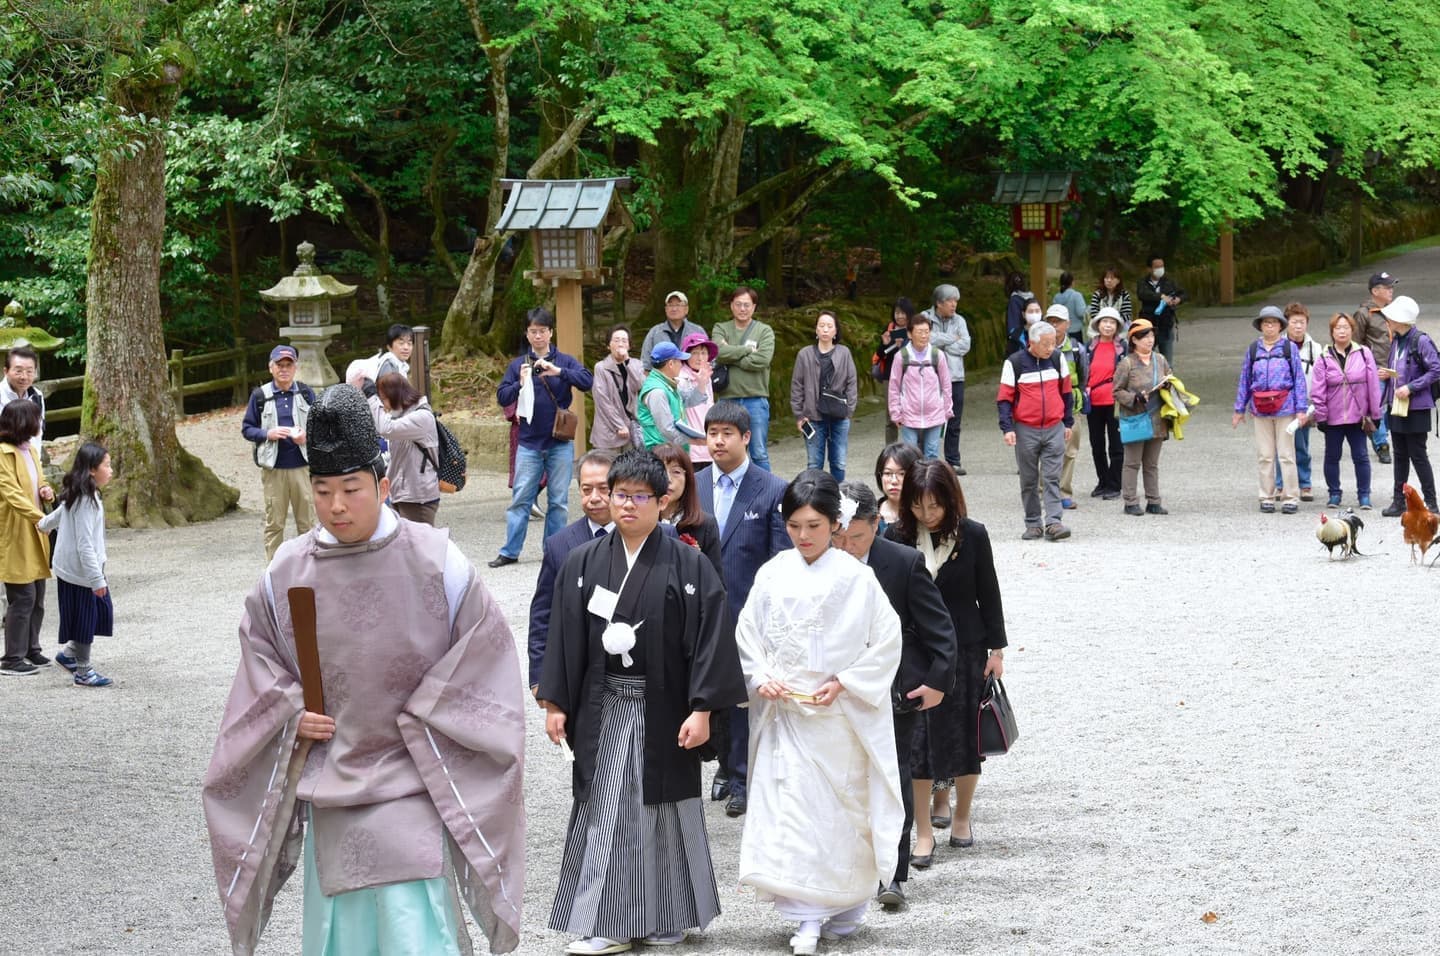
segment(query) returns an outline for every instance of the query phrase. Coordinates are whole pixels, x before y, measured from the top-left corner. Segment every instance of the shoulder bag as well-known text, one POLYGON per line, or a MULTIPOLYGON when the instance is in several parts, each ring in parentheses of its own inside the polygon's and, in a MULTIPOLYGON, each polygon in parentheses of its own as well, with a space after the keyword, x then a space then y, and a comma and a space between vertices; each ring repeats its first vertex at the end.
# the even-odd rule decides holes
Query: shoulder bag
POLYGON ((979 755, 983 757, 1003 755, 1007 754, 1019 736, 1015 715, 1002 681, 993 677, 988 679, 979 705, 977 735, 977 747, 979 755))
POLYGON ((534 372, 555 406, 555 414, 551 437, 558 441, 574 441, 578 426, 578 416, 572 411, 567 408, 560 407, 556 398, 545 379, 534 372))
MULTIPOLYGON (((1118 421, 1122 444, 1130 444, 1148 441, 1156 437, 1152 417, 1148 408, 1139 414, 1119 416, 1118 421)), ((1158 360, 1152 356, 1151 362, 1152 372, 1152 392, 1158 384, 1158 360)))
MULTIPOLYGON (((828 420, 835 420, 848 419, 850 415, 849 403, 846 397, 831 390, 826 389, 822 383, 818 394, 817 411, 821 417, 828 420)), ((815 351, 818 369, 822 367, 818 345, 812 347, 815 351)), ((832 351, 832 369, 834 359, 832 351)))

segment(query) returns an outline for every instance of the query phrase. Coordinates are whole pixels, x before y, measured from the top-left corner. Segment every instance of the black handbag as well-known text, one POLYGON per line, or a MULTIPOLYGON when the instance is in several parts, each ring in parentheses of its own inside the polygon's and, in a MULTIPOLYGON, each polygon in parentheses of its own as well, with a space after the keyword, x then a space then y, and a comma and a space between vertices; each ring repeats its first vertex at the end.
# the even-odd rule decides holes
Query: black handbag
POLYGON ((1014 713, 1002 681, 997 678, 990 678, 987 682, 979 707, 977 735, 978 751, 981 757, 1005 755, 1019 736, 1014 713))

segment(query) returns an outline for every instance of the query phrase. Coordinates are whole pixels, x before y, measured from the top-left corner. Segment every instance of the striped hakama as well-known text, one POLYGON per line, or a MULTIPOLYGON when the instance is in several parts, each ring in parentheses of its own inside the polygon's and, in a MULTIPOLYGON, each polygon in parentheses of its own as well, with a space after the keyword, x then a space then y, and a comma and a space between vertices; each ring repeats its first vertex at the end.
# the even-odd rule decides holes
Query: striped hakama
POLYGON ((720 911, 701 802, 698 798, 647 806, 643 802, 645 719, 644 714, 645 679, 606 674, 596 764, 588 800, 573 805, 559 882, 549 924, 550 928, 585 937, 601 936, 620 941, 705 927, 720 911))

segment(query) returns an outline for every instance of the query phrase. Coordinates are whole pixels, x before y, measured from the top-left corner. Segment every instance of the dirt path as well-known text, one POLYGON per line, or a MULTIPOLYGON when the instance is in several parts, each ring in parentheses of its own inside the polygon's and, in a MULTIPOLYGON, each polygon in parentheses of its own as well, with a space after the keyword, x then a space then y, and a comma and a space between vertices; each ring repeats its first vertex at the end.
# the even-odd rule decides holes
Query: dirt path
MULTIPOLYGON (((1360 542, 1368 557, 1332 564, 1312 536, 1319 503, 1292 517, 1256 513, 1251 437, 1228 427, 1236 371, 1250 332, 1248 308, 1188 312, 1176 369, 1204 401, 1183 442, 1168 443, 1161 464, 1168 517, 1131 518, 1083 496, 1067 543, 1023 542, 1014 464, 993 423, 993 381, 972 381, 964 441, 970 514, 989 526, 1002 579, 1010 644, 1007 679, 1023 735, 1013 755, 988 762, 976 802, 975 849, 939 849, 936 866, 911 880, 909 913, 876 915, 860 938, 825 950, 848 953, 1416 953, 1432 951, 1437 927, 1435 840, 1439 662, 1433 648, 1440 573, 1411 567, 1395 521, 1371 512, 1360 542)), ((224 940, 197 792, 236 657, 235 634, 243 597, 262 569, 259 516, 251 510, 196 528, 111 535, 110 558, 120 636, 97 644, 96 659, 117 684, 104 693, 73 689, 55 673, 0 683, 8 745, 0 759, 11 815, 0 832, 0 885, 9 904, 0 927, 0 953, 221 953, 224 940)), ((527 781, 529 894, 521 953, 558 954, 565 940, 545 930, 569 802, 567 764, 543 739, 539 711, 532 711, 527 781)), ((724 915, 676 954, 782 954, 787 936, 770 911, 734 886, 741 825, 710 808, 708 816, 724 915)), ((485 475, 441 508, 441 520, 477 565, 494 555, 503 534, 504 481, 485 475)), ((253 497, 258 485, 235 426, 218 416, 186 425, 185 443, 253 497)), ((538 560, 538 526, 519 565, 483 574, 521 643, 538 560)), ((1422 304, 1440 302, 1440 248, 1382 262, 1422 304)), ((1359 303, 1367 269, 1356 276, 1284 293, 1309 303, 1318 318, 1359 303)), ((262 953, 298 951, 299 883, 281 893, 262 953)), ((873 416, 852 431, 852 476, 867 477, 883 437, 873 416)), ((803 466, 803 450, 780 421, 772 459, 782 474, 803 466)), ((1083 452, 1075 484, 1082 497, 1092 485, 1083 452)))

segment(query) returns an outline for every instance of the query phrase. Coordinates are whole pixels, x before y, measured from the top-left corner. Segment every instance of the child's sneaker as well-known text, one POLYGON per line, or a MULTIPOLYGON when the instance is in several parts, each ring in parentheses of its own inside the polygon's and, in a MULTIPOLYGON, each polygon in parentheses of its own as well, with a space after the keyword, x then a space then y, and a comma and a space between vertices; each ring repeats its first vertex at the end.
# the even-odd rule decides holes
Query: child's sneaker
POLYGON ((65 651, 61 649, 55 656, 53 660, 72 674, 76 672, 78 668, 75 658, 70 655, 65 651))
POLYGON ((112 682, 110 678, 102 676, 92 668, 84 671, 75 673, 73 679, 76 686, 98 687, 109 686, 112 682))

